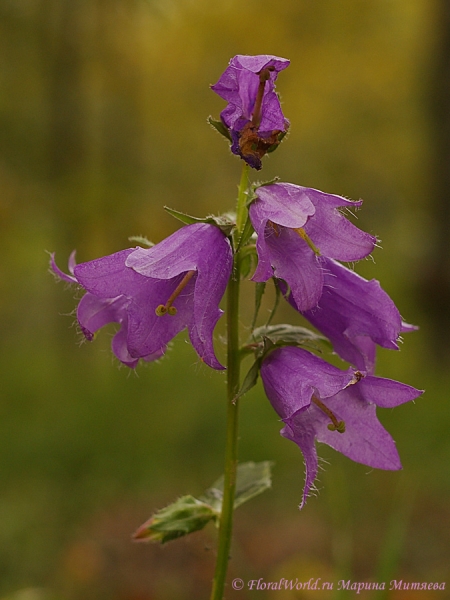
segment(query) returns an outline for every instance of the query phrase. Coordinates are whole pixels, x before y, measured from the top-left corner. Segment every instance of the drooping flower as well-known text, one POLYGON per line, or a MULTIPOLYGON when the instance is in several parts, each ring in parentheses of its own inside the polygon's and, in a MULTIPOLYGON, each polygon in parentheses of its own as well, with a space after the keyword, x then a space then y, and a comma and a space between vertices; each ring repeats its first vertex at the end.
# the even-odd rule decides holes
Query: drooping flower
POLYGON ((422 392, 412 387, 393 380, 367 375, 351 368, 346 371, 342 371, 303 349, 296 347, 286 346, 270 352, 263 362, 260 372, 266 394, 275 410, 281 418, 285 425, 280 434, 297 444, 305 457, 306 473, 304 491, 300 509, 304 504, 318 473, 318 458, 314 441, 325 443, 354 461, 379 469, 396 470, 402 468, 394 440, 378 421, 375 407, 391 408, 417 398, 422 392))
POLYGON ((79 283, 88 292, 80 301, 77 316, 82 331, 87 339, 92 339, 94 332, 109 322, 117 322, 122 326, 113 340, 112 348, 115 354, 123 363, 134 368, 140 358, 153 360, 163 355, 170 340, 187 327, 191 342, 201 359, 212 368, 223 369, 216 357, 213 344, 213 330, 222 313, 219 304, 226 288, 232 267, 232 253, 230 243, 223 233, 214 225, 199 223, 185 226, 152 248, 134 248, 121 251, 111 255, 75 266, 73 260, 70 266, 72 276, 63 274, 53 262, 52 267, 55 273, 64 280, 79 283))
POLYGON ((211 86, 212 90, 229 103, 221 114, 221 120, 230 133, 232 141, 231 149, 233 153, 240 156, 252 167, 259 170, 262 166, 261 159, 272 146, 276 146, 279 142, 279 136, 287 131, 289 123, 282 113, 281 105, 275 90, 275 81, 279 72, 289 66, 290 60, 270 55, 260 55, 254 56, 238 55, 231 59, 229 65, 215 85, 211 86))
POLYGON ((376 241, 375 237, 360 230, 341 214, 338 209, 359 207, 363 201, 351 201, 342 197, 287 183, 275 183, 256 188, 256 200, 251 203, 249 210, 250 219, 257 234, 258 265, 252 280, 260 282, 265 281, 274 276, 287 282, 298 309, 302 311, 311 309, 316 306, 322 294, 324 278, 323 256, 344 261, 355 261, 366 257, 374 248, 376 241))
MULTIPOLYGON (((401 333, 416 330, 414 326, 405 323, 391 298, 381 287, 377 280, 367 280, 334 260, 323 258, 322 263, 324 275, 324 282, 322 294, 316 307, 305 311, 300 311, 307 320, 331 341, 335 352, 342 358, 357 368, 373 374, 375 365, 376 345, 389 349, 398 350, 398 340, 401 333)), ((290 293, 287 299, 294 308, 299 310, 294 299, 290 293)))

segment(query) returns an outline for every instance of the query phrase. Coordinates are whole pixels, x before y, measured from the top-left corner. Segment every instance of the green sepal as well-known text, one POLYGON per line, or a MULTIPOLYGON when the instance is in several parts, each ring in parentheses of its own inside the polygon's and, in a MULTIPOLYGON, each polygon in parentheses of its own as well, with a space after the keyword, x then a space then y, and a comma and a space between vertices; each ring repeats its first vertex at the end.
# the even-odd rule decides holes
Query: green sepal
POLYGON ((276 278, 272 278, 275 288, 275 301, 268 319, 266 325, 268 327, 276 313, 282 293, 276 278))
POLYGON ((222 121, 213 119, 210 115, 207 120, 210 125, 228 140, 232 142, 231 136, 228 129, 223 123, 222 121))
POLYGON ((266 282, 257 282, 255 286, 255 305, 254 314, 251 326, 251 330, 253 331, 255 327, 256 322, 259 312, 261 304, 262 298, 264 294, 266 286, 266 282))
POLYGON ((269 153, 271 153, 275 151, 279 146, 281 142, 284 138, 287 135, 288 131, 282 131, 278 136, 278 143, 276 143, 269 147, 266 152, 269 153))
POLYGON ((248 204, 249 204, 254 200, 256 196, 255 195, 256 190, 260 187, 263 187, 275 184, 279 182, 280 181, 280 177, 276 176, 271 179, 266 181, 257 181, 252 183, 251 185, 251 189, 249 193, 251 200, 249 198, 248 204))
POLYGON ((238 392, 234 398, 233 397, 233 402, 235 402, 244 395, 251 389, 255 386, 258 380, 259 372, 261 365, 262 357, 258 357, 252 365, 244 378, 241 386, 238 392))
MULTIPOLYGON (((158 542, 162 544, 202 529, 211 521, 218 524, 222 508, 224 481, 223 475, 198 498, 189 495, 183 496, 168 506, 158 511, 135 532, 133 539, 137 541, 158 542)), ((258 463, 251 462, 239 464, 237 468, 237 474, 234 509, 271 487, 271 468, 272 464, 269 460, 258 463)))
POLYGON ((198 223, 204 223, 211 224, 217 227, 228 237, 235 226, 235 223, 231 221, 228 215, 214 216, 210 216, 203 218, 198 218, 165 206, 164 209, 172 216, 183 222, 183 223, 188 225, 198 223))
POLYGON ((150 241, 144 236, 130 236, 128 239, 129 241, 134 242, 142 246, 149 247, 151 247, 155 245, 154 243, 150 241))
POLYGON ((238 245, 236 251, 237 251, 245 245, 250 239, 255 231, 252 224, 250 219, 248 215, 245 223, 243 231, 239 239, 238 245))

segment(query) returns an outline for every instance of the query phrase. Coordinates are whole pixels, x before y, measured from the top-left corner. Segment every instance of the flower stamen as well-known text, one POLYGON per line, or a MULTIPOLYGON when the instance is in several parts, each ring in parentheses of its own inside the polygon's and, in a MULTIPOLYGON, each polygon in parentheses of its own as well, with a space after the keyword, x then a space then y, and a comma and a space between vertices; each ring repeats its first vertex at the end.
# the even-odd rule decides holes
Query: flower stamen
POLYGON ((265 86, 266 81, 270 79, 270 72, 274 71, 276 67, 270 66, 263 69, 258 73, 260 82, 258 89, 251 121, 253 125, 257 128, 259 127, 261 119, 262 107, 262 103, 264 94, 265 86))
POLYGON ((270 220, 268 220, 267 223, 273 230, 274 232, 276 237, 279 237, 280 235, 280 231, 279 226, 278 224, 273 222, 270 220))
POLYGON ((172 315, 172 316, 177 314, 177 310, 176 307, 172 306, 175 299, 179 296, 181 292, 186 286, 190 280, 196 272, 195 270, 188 271, 164 305, 159 305, 155 310, 156 316, 162 316, 166 314, 172 315))
POLYGON ((294 229, 298 234, 308 245, 314 253, 318 256, 322 255, 321 254, 320 250, 318 249, 307 234, 303 227, 294 229))
POLYGON ((312 395, 312 400, 317 407, 321 410, 329 417, 332 422, 327 426, 330 431, 337 431, 340 433, 344 433, 346 428, 343 420, 338 421, 338 420, 332 411, 320 400, 316 397, 312 395))

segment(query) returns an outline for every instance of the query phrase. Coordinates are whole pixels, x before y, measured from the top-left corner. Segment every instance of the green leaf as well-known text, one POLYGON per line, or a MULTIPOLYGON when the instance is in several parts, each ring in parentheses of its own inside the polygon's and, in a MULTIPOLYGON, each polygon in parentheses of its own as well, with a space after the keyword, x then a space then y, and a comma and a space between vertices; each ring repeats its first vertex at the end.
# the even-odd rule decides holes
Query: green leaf
MULTIPOLYGON (((237 470, 237 477, 234 507, 235 509, 247 501, 263 492, 271 487, 271 469, 274 463, 270 461, 264 461, 259 463, 249 462, 239 464, 237 470)), ((214 508, 221 507, 223 495, 224 478, 222 475, 205 493, 202 497, 203 500, 211 504, 214 508)))
MULTIPOLYGON (((201 496, 197 499, 191 495, 185 495, 166 507, 158 511, 135 532, 133 539, 137 541, 165 543, 202 529, 211 521, 218 523, 222 508, 224 481, 223 475, 201 496)), ((239 464, 237 468, 237 477, 234 507, 235 508, 271 487, 271 469, 272 463, 268 461, 258 463, 251 462, 239 464)))
POLYGON ((257 260, 257 256, 255 247, 246 247, 241 251, 240 258, 240 272, 241 278, 245 279, 249 277, 251 272, 254 270, 257 260))
POLYGON ((138 541, 151 541, 164 543, 178 538, 203 528, 208 522, 218 519, 220 512, 218 512, 211 506, 202 500, 197 499, 190 495, 187 495, 180 498, 168 506, 158 511, 136 531, 133 538, 138 541))
POLYGON ((183 223, 188 225, 196 223, 204 223, 211 224, 218 227, 228 237, 235 226, 235 223, 231 221, 228 215, 217 216, 210 216, 203 218, 198 218, 165 206, 164 205, 164 209, 172 216, 183 222, 183 223))
POLYGON ((207 120, 210 125, 228 140, 232 142, 231 136, 228 129, 223 123, 222 121, 213 119, 210 115, 207 120))

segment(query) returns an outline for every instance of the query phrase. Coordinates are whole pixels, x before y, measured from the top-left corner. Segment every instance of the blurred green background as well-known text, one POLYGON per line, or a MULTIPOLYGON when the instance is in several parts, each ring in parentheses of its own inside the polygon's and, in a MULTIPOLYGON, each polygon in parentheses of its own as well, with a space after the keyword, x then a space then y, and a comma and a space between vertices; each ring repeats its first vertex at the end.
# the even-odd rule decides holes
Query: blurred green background
MULTIPOLYGON (((109 349, 113 329, 101 332, 94 343, 81 345, 72 314, 80 294, 55 281, 48 271, 48 251, 55 251, 61 268, 75 247, 82 262, 128 247, 130 235, 144 235, 156 243, 180 226, 161 208, 165 205, 200 216, 232 208, 241 167, 223 139, 205 123, 209 114, 217 118, 225 103, 209 90, 233 55, 267 53, 291 58, 291 66, 279 76, 278 87, 292 131, 279 150, 264 161, 263 179, 280 179, 365 201, 357 219, 360 227, 381 237, 383 248, 356 267, 366 277, 380 279, 407 321, 420 324, 420 331, 407 335, 401 352, 380 352, 377 373, 427 390, 417 402, 378 415, 397 441, 405 470, 399 473, 375 471, 353 463, 323 445, 319 449, 324 468, 319 477, 319 494, 299 513, 304 470, 300 451, 279 436, 280 422, 258 386, 242 402, 240 454, 242 460, 275 460, 273 489, 237 510, 230 576, 244 579, 321 578, 325 581, 447 581, 450 561, 449 327, 450 297, 450 88, 450 18, 445 0, 278 0, 273 3, 251 0, 0 0, 0 300, 1 306, 0 451, 1 459, 0 526, 0 599, 5 600, 87 599, 138 600, 208 598, 213 570, 216 534, 214 527, 163 547, 133 544, 130 534, 156 510, 184 493, 199 494, 223 472, 225 376, 202 367, 183 333, 161 363, 140 366, 135 373, 119 367, 109 349)), ((229 586, 226 598, 322 598, 321 593, 233 591, 229 586)), ((300 323, 298 317, 284 305, 276 319, 300 323)), ((251 317, 251 287, 243 311, 243 324, 251 317)), ((406 592, 385 596, 397 599, 409 598, 406 592)), ((436 595, 421 591, 422 600, 436 595)))

